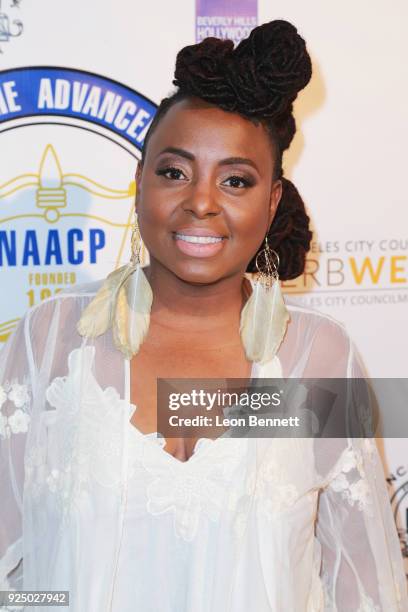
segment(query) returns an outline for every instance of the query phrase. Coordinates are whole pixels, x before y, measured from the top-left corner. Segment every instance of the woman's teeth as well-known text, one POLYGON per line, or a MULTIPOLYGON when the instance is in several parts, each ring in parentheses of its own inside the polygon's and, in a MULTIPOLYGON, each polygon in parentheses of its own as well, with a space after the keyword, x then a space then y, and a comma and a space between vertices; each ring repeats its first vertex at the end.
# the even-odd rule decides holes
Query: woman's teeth
POLYGON ((204 244, 221 242, 223 238, 221 237, 198 236, 192 236, 180 234, 176 233, 176 239, 186 241, 186 242, 204 244))

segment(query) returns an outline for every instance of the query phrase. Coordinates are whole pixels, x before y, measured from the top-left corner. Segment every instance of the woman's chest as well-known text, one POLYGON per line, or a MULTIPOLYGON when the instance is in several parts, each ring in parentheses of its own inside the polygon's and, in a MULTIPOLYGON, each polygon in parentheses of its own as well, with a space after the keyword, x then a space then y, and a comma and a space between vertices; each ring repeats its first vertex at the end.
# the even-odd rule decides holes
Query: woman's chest
MULTIPOLYGON (((227 379, 234 378, 247 379, 251 376, 252 364, 242 355, 237 357, 236 352, 230 350, 218 351, 194 351, 191 347, 177 350, 173 347, 166 350, 153 350, 148 348, 142 351, 133 358, 130 364, 130 402, 136 407, 131 419, 131 424, 141 432, 146 434, 159 431, 159 423, 163 424, 163 415, 168 414, 168 400, 163 383, 167 379, 171 379, 171 387, 174 394, 188 393, 189 389, 197 391, 198 387, 203 386, 202 379, 205 379, 207 388, 227 388, 227 379)), ((172 435, 166 434, 166 440, 165 451, 182 461, 186 461, 194 452, 199 436, 192 431, 188 434, 177 427, 172 435)))

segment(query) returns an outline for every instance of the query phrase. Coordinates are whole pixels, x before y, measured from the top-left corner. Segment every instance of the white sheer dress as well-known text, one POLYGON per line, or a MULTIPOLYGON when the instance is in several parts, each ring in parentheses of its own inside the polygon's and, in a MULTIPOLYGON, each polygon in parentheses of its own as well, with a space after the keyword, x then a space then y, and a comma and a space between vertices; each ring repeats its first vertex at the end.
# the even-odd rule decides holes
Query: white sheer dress
MULTIPOLYGON (((129 422, 135 407, 130 404, 129 363, 113 345, 110 331, 94 340, 84 340, 74 329, 82 311, 101 285, 94 282, 54 296, 28 312, 0 354, 0 589, 69 590, 71 612, 321 612, 407 612, 408 598, 399 543, 375 440, 360 438, 311 439, 307 438, 200 438, 190 459, 184 463, 168 454, 155 434, 143 435, 129 422)), ((300 307, 285 298, 290 315, 286 334, 275 358, 263 366, 253 364, 253 377, 291 377, 350 378, 363 376, 361 361, 343 326, 326 315, 300 307)), ((67 608, 40 606, 28 609, 48 611, 67 608)))

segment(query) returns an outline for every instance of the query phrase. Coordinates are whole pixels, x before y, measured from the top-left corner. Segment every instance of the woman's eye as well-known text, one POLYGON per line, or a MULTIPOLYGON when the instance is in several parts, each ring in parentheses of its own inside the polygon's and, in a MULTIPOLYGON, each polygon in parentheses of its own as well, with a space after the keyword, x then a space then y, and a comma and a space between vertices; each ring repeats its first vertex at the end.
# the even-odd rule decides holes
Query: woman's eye
POLYGON ((185 177, 184 173, 179 169, 174 167, 165 167, 167 168, 158 169, 156 173, 157 175, 164 176, 169 179, 172 180, 180 180, 180 178, 185 177))
POLYGON ((250 186, 253 183, 247 179, 237 175, 228 178, 223 184, 225 184, 229 182, 231 184, 227 185, 227 186, 235 188, 242 188, 250 186))

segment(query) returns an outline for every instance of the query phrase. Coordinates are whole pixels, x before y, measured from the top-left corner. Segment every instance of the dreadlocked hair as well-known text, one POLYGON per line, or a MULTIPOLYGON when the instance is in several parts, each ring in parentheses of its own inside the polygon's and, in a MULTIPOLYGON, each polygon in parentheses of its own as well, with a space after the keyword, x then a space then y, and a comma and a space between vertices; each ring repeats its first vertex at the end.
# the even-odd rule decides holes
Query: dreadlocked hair
MULTIPOLYGON (((292 24, 284 20, 275 20, 252 29, 249 38, 242 40, 235 49, 233 41, 210 37, 197 44, 184 47, 177 55, 173 84, 178 88, 175 93, 161 101, 145 138, 142 153, 143 164, 149 140, 155 128, 171 106, 186 98, 197 97, 226 111, 237 113, 255 123, 261 122, 269 134, 275 158, 274 180, 280 179, 282 183, 282 196, 267 235, 269 246, 277 252, 279 257, 278 273, 281 280, 289 280, 297 277, 304 272, 306 255, 310 248, 312 233, 309 229, 310 219, 306 212, 304 203, 294 184, 283 176, 282 161, 283 152, 288 148, 296 131, 296 125, 293 113, 293 103, 298 93, 309 83, 312 73, 311 61, 304 41, 292 24)), ((258 253, 264 247, 263 242, 247 267, 247 272, 256 272, 255 260, 258 253)))

